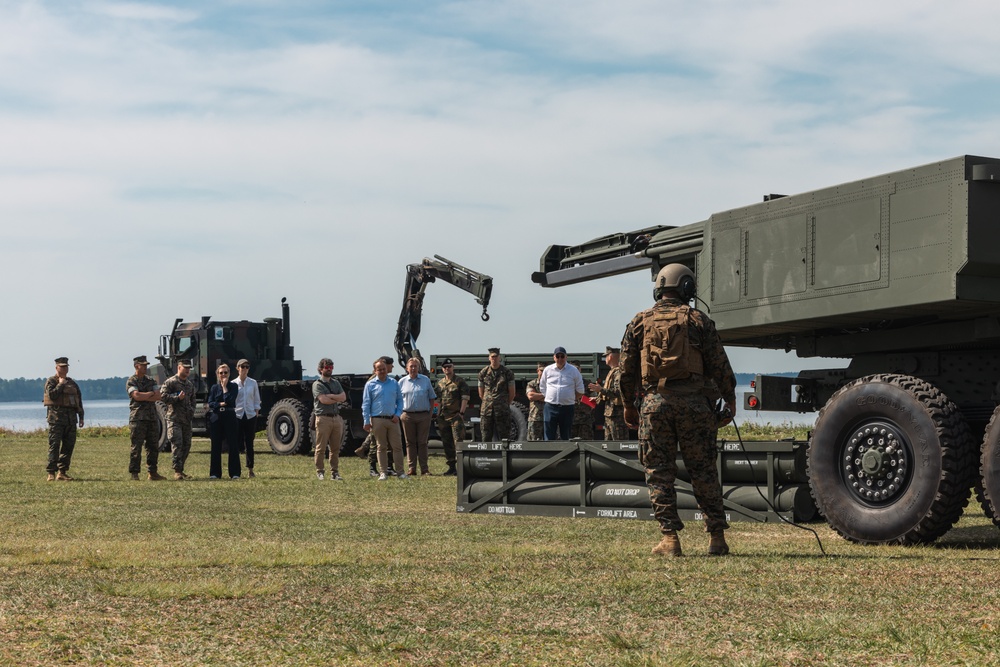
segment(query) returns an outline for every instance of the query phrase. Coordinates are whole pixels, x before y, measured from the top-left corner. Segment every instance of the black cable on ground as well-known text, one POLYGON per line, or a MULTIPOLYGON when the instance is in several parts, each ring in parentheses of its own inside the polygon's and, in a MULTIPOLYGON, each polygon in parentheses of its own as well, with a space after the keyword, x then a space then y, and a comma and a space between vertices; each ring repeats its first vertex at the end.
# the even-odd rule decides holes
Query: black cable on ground
MULTIPOLYGON (((794 521, 785 518, 775 507, 771 501, 762 492, 759 484, 755 484, 758 493, 768 506, 778 517, 783 522, 796 528, 807 531, 812 533, 816 540, 820 550, 823 556, 828 556, 822 544, 821 539, 816 531, 810 527, 799 524, 794 521)), ((732 422, 735 429, 740 448, 752 473, 753 465, 745 449, 739 429, 734 418, 732 422)))

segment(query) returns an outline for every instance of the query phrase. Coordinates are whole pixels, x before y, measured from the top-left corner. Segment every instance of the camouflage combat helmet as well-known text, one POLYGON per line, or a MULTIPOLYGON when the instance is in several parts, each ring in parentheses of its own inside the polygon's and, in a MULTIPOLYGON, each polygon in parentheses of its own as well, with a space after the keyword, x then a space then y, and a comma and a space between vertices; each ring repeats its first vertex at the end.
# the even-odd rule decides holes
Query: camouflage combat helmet
POLYGON ((687 301, 695 297, 695 274, 684 264, 673 263, 665 266, 658 272, 655 283, 654 298, 660 299, 664 291, 671 291, 675 292, 683 299, 687 301))

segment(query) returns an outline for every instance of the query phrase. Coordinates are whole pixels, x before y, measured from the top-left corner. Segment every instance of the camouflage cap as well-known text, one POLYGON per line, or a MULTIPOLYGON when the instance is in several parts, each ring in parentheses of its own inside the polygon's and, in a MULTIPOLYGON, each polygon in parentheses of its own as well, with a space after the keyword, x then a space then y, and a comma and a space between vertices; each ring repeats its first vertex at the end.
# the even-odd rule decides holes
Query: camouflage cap
POLYGON ((181 367, 192 368, 192 362, 189 360, 182 360, 178 362, 178 366, 181 367))
POLYGON ((620 352, 620 348, 608 346, 606 346, 606 350, 605 354, 607 355, 614 354, 619 354, 620 352))
POLYGON ((59 357, 55 359, 55 362, 57 366, 67 366, 69 365, 67 357, 63 356, 64 357, 59 357))
POLYGON ((133 364, 136 365, 142 364, 143 365, 149 365, 146 355, 141 355, 133 358, 133 364))
POLYGON ((491 354, 500 354, 500 349, 497 347, 490 347, 492 348, 488 348, 488 352, 491 354))

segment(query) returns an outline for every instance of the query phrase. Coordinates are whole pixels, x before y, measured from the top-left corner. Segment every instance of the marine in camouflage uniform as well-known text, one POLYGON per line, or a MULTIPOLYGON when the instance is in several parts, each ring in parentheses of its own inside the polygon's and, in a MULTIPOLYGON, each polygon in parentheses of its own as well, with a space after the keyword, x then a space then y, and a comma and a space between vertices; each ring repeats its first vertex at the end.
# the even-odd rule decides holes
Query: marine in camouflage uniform
POLYGON ((149 480, 156 481, 165 479, 157 473, 159 450, 158 445, 160 426, 155 403, 160 397, 159 390, 155 380, 146 374, 148 363, 147 358, 143 355, 133 358, 135 373, 126 381, 126 391, 130 401, 129 408, 130 412, 129 421, 131 446, 128 470, 133 479, 137 479, 141 468, 141 455, 144 447, 146 451, 146 463, 149 480))
POLYGON ((594 439, 594 422, 593 409, 581 400, 577 402, 574 411, 572 429, 572 438, 590 441, 594 439))
POLYGON ((43 391, 43 403, 47 408, 48 440, 49 445, 47 471, 49 480, 72 481, 68 474, 77 436, 77 427, 84 427, 84 411, 81 392, 78 384, 67 376, 69 366, 67 357, 60 357, 55 360, 57 374, 47 379, 43 391))
POLYGON ((627 441, 630 437, 624 417, 624 403, 620 387, 620 374, 619 361, 620 349, 610 347, 606 347, 605 362, 611 369, 603 384, 591 383, 588 387, 597 394, 596 400, 599 404, 603 403, 604 417, 604 437, 606 441, 616 442, 627 441))
POLYGON ((529 381, 526 386, 526 393, 529 403, 529 409, 527 422, 527 441, 544 441, 544 394, 540 394, 539 381, 542 370, 545 368, 546 364, 540 361, 537 365, 537 375, 536 379, 529 381))
POLYGON ((490 363, 478 373, 478 389, 481 400, 480 413, 482 441, 488 442, 509 439, 511 422, 510 405, 514 398, 515 386, 515 378, 513 372, 500 364, 500 348, 489 348, 490 363))
POLYGON ((450 476, 457 474, 455 445, 464 441, 465 433, 464 416, 471 394, 467 382, 453 372, 453 361, 447 357, 440 364, 446 375, 438 381, 435 388, 439 405, 436 425, 441 438, 448 468, 443 475, 450 476))
POLYGON ((172 462, 176 480, 189 479, 191 477, 183 472, 191 448, 192 436, 192 422, 194 414, 197 388, 194 380, 190 376, 190 361, 180 361, 178 368, 178 373, 165 381, 161 388, 161 400, 165 403, 167 410, 167 436, 172 448, 172 462))
MULTIPOLYGON (((680 544, 676 534, 684 525, 678 515, 675 482, 677 470, 676 455, 678 445, 691 479, 695 497, 705 516, 706 530, 713 535, 709 553, 719 555, 729 553, 722 531, 728 528, 716 466, 716 439, 719 422, 714 403, 721 394, 731 411, 735 411, 735 377, 713 322, 707 315, 688 306, 678 289, 665 289, 675 283, 667 269, 682 270, 691 277, 690 290, 693 297, 693 273, 681 265, 667 265, 657 278, 656 302, 653 307, 636 315, 628 325, 621 345, 620 388, 623 396, 633 396, 640 387, 643 394, 639 424, 640 459, 644 466, 653 510, 664 537, 653 553, 681 556, 680 544), (664 363, 664 352, 678 350, 667 342, 684 341, 684 332, 688 343, 681 354, 664 363)), ((627 422, 635 423, 635 407, 626 406, 627 422)))

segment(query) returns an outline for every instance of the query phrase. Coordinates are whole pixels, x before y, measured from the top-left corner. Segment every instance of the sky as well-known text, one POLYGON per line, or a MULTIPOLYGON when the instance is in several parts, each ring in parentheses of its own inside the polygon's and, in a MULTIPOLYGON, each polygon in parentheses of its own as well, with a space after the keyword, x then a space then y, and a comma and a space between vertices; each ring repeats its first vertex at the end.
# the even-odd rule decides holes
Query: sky
MULTIPOLYGON (((652 303, 650 276, 644 272, 557 289, 542 289, 529 280, 546 248, 656 225, 683 225, 759 200, 764 193, 793 194, 962 155, 1000 156, 1000 59, 995 57, 1000 2, 875 2, 596 0, 421 2, 269 0, 173 2, 0 1, 0 378, 50 376, 55 356, 70 356, 74 378, 128 376, 134 355, 152 355, 176 319, 260 320, 279 315, 282 296, 291 303, 291 338, 306 369, 330 355, 341 372, 366 372, 375 356, 391 353, 407 264, 438 254, 495 278, 488 324, 471 296, 443 282, 428 287, 418 348, 426 355, 483 352, 496 345, 505 352, 598 351, 618 342, 631 315, 652 303)), ((729 348, 737 372, 777 372, 835 364, 786 354, 729 348)))

